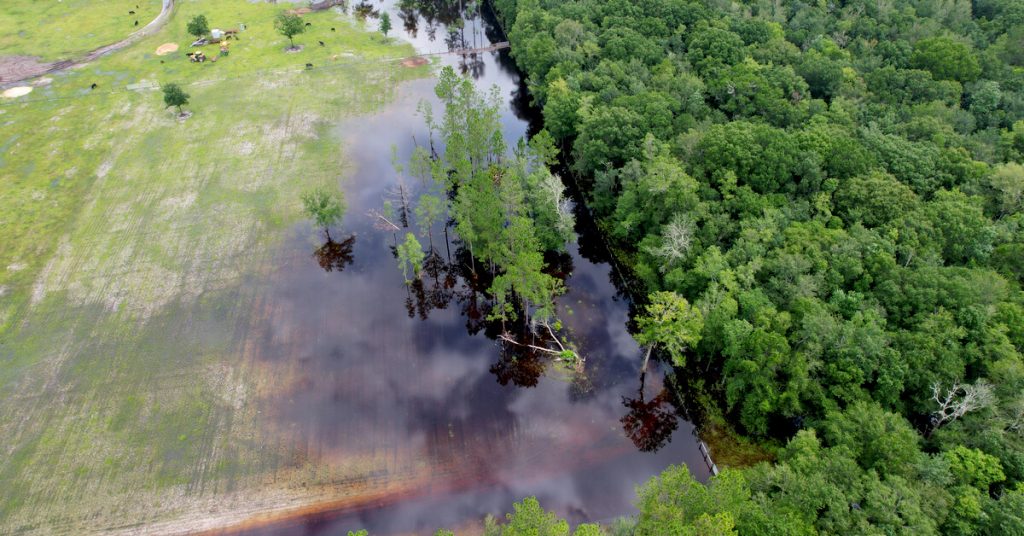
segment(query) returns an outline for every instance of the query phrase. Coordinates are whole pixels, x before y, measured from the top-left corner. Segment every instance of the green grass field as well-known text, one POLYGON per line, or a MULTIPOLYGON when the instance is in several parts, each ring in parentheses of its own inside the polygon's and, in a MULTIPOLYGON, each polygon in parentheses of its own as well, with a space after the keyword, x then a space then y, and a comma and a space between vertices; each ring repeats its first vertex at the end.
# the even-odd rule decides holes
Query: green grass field
POLYGON ((161 8, 161 0, 4 0, 0 6, 0 55, 19 55, 36 56, 48 61, 64 59, 122 39, 134 31, 144 26, 156 17, 161 8))
MULTIPOLYGON (((239 0, 185 1, 162 32, 91 64, 51 76, 53 82, 17 99, 0 101, 0 304, 0 509, 0 533, 78 533, 112 529, 135 530, 126 522, 180 527, 178 520, 213 509, 254 508, 280 499, 271 493, 294 480, 280 472, 289 452, 266 442, 252 400, 265 385, 266 374, 246 360, 243 334, 258 303, 260 277, 273 269, 275 246, 292 225, 302 220, 298 193, 318 183, 342 184, 346 173, 345 150, 332 127, 387 105, 400 81, 426 75, 430 68, 407 69, 388 59, 412 55, 412 50, 360 30, 343 15, 328 11, 304 16, 313 25, 295 41, 308 46, 298 53, 285 53, 286 39, 272 31, 272 17, 282 7, 239 0), (203 12, 214 27, 247 27, 226 57, 215 63, 188 63, 186 20, 203 12), (158 84, 179 82, 190 95, 193 116, 182 122, 164 106, 158 84), (153 51, 166 41, 181 44, 181 51, 159 58, 153 51), (259 490, 262 503, 244 490, 259 490)), ((20 20, 34 23, 42 14, 5 9, 0 32, 20 20)), ((50 57, 64 53, 56 43, 39 40, 23 51, 50 57)), ((20 46, 5 36, 4 54, 20 46)))

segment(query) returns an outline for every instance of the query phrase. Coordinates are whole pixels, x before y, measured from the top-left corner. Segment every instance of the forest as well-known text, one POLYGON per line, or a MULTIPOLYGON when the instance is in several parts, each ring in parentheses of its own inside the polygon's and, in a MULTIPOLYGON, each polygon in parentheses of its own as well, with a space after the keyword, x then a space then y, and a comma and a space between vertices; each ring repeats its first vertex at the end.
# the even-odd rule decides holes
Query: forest
MULTIPOLYGON (((643 535, 692 534, 1024 534, 1024 174, 1024 3, 1017 0, 775 0, 493 0, 535 105, 543 110, 544 133, 568 156, 568 171, 634 285, 640 342, 676 367, 678 396, 696 401, 705 424, 715 424, 756 453, 701 485, 684 466, 672 466, 639 490, 639 517, 613 526, 616 533, 643 535)), ((569 533, 534 503, 523 503, 500 534, 535 534, 526 526, 551 526, 551 534, 569 533)))

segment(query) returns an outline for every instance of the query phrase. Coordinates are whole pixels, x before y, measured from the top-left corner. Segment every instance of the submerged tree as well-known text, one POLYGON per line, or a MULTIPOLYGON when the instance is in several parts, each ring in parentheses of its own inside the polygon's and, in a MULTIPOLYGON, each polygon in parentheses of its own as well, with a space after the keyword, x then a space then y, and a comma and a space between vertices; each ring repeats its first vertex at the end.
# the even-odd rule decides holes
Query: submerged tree
POLYGON ((380 15, 379 29, 383 35, 387 36, 392 26, 391 25, 390 15, 386 11, 380 15))
POLYGON ((286 11, 282 11, 276 16, 274 24, 275 29, 282 35, 288 38, 290 42, 289 50, 295 48, 293 37, 305 31, 305 25, 300 16, 286 11))
POLYGON ((306 214, 314 220, 317 226, 323 228, 329 241, 330 239, 329 227, 339 222, 343 217, 346 207, 344 198, 340 191, 332 191, 322 187, 317 187, 303 194, 302 201, 306 214))
POLYGON ((163 98, 166 107, 176 107, 180 116, 182 113, 182 106, 187 105, 189 102, 190 95, 184 92, 178 84, 170 83, 162 86, 163 98))
POLYGON ((407 283, 412 282, 409 278, 410 267, 416 279, 418 279, 423 268, 423 264, 425 256, 421 245, 413 233, 407 233, 404 241, 397 246, 397 250, 398 262, 407 283))

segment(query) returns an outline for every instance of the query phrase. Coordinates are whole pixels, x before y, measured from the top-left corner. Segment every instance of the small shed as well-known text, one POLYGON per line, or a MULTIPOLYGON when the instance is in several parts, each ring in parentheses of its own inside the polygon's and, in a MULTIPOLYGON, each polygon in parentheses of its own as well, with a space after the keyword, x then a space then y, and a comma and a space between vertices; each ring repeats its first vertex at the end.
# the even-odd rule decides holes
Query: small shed
POLYGON ((212 38, 218 40, 222 39, 224 37, 224 33, 222 30, 218 29, 212 29, 210 33, 212 38))

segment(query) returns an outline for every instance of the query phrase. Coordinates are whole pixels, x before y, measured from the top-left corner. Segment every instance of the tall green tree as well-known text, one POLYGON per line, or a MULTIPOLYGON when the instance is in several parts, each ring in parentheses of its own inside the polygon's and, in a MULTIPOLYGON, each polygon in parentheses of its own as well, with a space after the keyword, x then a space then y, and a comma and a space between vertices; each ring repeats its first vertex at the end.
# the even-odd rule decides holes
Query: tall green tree
POLYGON ((397 246, 396 251, 398 262, 406 282, 410 284, 409 272, 411 268, 414 278, 419 278, 423 265, 425 254, 420 243, 412 233, 407 233, 404 241, 397 246))
POLYGON ((163 100, 166 107, 172 107, 173 106, 177 108, 179 115, 182 114, 182 106, 189 104, 190 95, 184 92, 178 84, 172 83, 162 85, 161 89, 163 93, 163 100))
POLYGON ((672 292, 656 292, 649 297, 650 303, 645 306, 645 314, 637 318, 638 333, 634 336, 640 344, 649 347, 641 370, 646 370, 647 362, 652 349, 657 347, 664 350, 676 366, 684 366, 686 359, 685 352, 694 347, 701 341, 703 326, 703 316, 700 310, 691 306, 686 299, 672 292))
POLYGON ((915 67, 929 71, 939 80, 955 80, 962 83, 974 81, 981 73, 981 68, 973 52, 967 45, 947 37, 929 37, 916 42, 910 63, 915 67))
POLYGON ((315 221, 316 227, 322 227, 330 240, 329 227, 337 223, 343 218, 346 207, 344 198, 340 191, 330 190, 324 187, 316 187, 302 194, 301 198, 306 214, 315 221))
POLYGON ((209 25, 207 19, 202 13, 192 18, 187 24, 187 32, 198 39, 209 33, 209 25))
POLYGON ((299 15, 285 11, 277 13, 274 23, 274 27, 277 32, 289 39, 289 49, 295 49, 293 37, 305 32, 305 24, 299 15))

